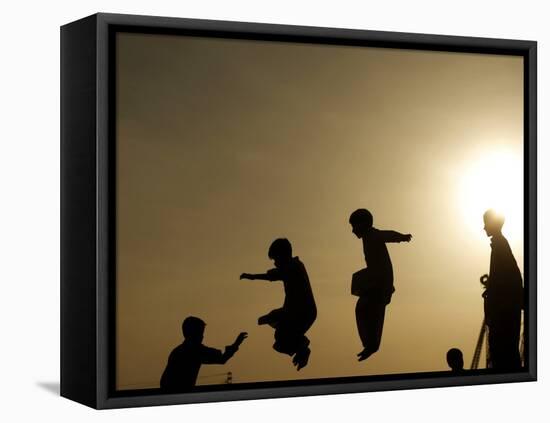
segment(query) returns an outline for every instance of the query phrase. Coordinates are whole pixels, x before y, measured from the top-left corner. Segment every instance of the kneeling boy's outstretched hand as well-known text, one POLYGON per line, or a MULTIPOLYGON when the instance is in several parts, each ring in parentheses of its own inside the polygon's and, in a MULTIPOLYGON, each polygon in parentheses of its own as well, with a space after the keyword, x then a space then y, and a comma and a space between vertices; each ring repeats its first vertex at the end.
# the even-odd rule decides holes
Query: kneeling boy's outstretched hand
POLYGON ((248 337, 248 333, 246 332, 241 332, 237 337, 233 345, 236 347, 240 346, 244 340, 248 337))

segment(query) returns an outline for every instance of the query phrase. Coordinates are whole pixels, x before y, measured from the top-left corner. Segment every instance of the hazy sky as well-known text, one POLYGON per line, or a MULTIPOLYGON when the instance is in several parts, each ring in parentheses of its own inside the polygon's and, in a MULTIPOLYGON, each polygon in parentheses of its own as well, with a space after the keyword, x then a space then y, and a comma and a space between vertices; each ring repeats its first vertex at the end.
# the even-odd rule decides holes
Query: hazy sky
POLYGON ((157 387, 170 351, 182 341, 181 322, 188 315, 197 315, 207 322, 204 344, 223 349, 242 330, 250 334, 238 353, 225 365, 203 365, 198 384, 223 383, 223 372, 232 371, 234 383, 446 370, 445 352, 452 347, 460 348, 469 367, 483 316, 479 276, 488 271, 490 247, 483 231, 482 213, 493 200, 509 206, 504 231, 523 270, 522 224, 523 64, 521 57, 151 35, 119 34, 117 56, 117 247, 117 389, 157 387), (350 295, 351 274, 364 266, 361 242, 351 232, 347 217, 355 208, 368 208, 374 216, 374 227, 413 234, 412 243, 388 244, 394 268, 396 292, 388 309, 380 351, 363 363, 354 357, 362 348, 356 329, 354 310, 356 298, 350 295), (257 317, 283 304, 283 283, 238 280, 241 272, 262 272, 273 266, 266 253, 272 240, 286 236, 308 271, 318 308, 318 317, 309 333, 312 352, 308 366, 297 373, 289 357, 273 351, 273 329, 257 325, 257 317))

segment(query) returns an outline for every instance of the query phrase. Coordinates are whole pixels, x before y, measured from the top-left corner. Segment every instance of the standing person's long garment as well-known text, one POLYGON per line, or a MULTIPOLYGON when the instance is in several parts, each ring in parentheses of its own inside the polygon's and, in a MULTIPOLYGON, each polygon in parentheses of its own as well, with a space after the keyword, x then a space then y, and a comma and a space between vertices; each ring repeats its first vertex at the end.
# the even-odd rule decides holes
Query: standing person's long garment
POLYGON ((521 311, 523 304, 523 290, 521 274, 508 242, 502 235, 493 235, 491 242, 491 254, 489 278, 485 295, 485 315, 489 331, 489 352, 492 368, 504 370, 514 370, 521 368, 521 362, 519 350, 519 343, 521 319, 521 311))

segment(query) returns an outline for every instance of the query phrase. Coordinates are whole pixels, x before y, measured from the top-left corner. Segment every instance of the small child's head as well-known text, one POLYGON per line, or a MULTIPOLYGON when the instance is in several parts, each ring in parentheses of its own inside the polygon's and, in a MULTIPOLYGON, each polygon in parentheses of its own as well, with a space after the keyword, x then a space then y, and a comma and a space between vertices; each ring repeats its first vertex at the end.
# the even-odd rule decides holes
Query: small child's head
POLYGON ((454 371, 462 371, 464 366, 463 355, 460 349, 456 348, 452 348, 447 352, 446 359, 447 357, 447 362, 450 368, 454 371))
POLYGON ((373 217, 371 213, 366 209, 357 209, 350 215, 349 222, 352 227, 352 232, 359 238, 363 238, 366 234, 368 230, 372 228, 373 224, 373 217))
POLYGON ((501 232, 504 222, 504 216, 496 212, 495 210, 490 209, 485 212, 483 216, 484 224, 484 229, 488 237, 490 237, 501 232))
POLYGON ((204 331, 206 323, 198 317, 190 316, 183 321, 182 326, 182 330, 184 338, 189 341, 201 343, 203 339, 204 335, 204 331))
POLYGON ((292 247, 290 242, 285 238, 280 238, 273 241, 269 249, 268 254, 269 258, 273 260, 276 267, 279 267, 284 264, 289 262, 292 258, 292 247))

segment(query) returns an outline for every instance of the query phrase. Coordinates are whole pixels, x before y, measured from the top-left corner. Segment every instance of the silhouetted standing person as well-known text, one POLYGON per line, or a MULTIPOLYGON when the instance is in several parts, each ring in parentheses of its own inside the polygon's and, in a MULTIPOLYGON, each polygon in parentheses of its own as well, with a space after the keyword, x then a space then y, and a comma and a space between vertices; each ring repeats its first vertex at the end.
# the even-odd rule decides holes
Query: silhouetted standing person
POLYGON ((352 231, 358 238, 362 239, 364 253, 367 269, 359 272, 353 276, 362 279, 363 288, 355 294, 359 296, 356 306, 356 319, 359 335, 364 348, 357 356, 359 361, 365 360, 379 349, 382 335, 386 306, 390 303, 392 294, 395 290, 393 284, 393 270, 391 260, 385 244, 391 242, 409 242, 413 236, 389 230, 379 230, 373 227, 373 216, 367 209, 358 209, 351 214, 349 221, 352 227, 352 231))
POLYGON ((183 392, 191 390, 195 385, 200 368, 202 364, 225 364, 236 352, 241 344, 247 336, 247 332, 241 332, 237 337, 234 343, 225 347, 224 353, 220 350, 208 347, 202 344, 206 323, 198 318, 193 316, 189 316, 182 322, 182 330, 184 338, 184 342, 175 348, 169 356, 167 365, 162 375, 160 383, 161 389, 167 392, 183 392))
POLYGON ((518 370, 521 366, 519 347, 521 316, 521 311, 523 304, 523 288, 521 274, 508 242, 502 233, 502 227, 504 223, 504 217, 489 209, 483 216, 485 233, 491 238, 491 254, 489 275, 483 275, 480 280, 487 286, 483 295, 484 299, 485 319, 488 327, 489 353, 492 368, 500 370, 518 370))
POLYGON ((464 364, 463 355, 461 350, 457 348, 451 348, 446 355, 447 362, 452 371, 456 373, 460 373, 464 371, 464 364))
POLYGON ((251 274, 243 273, 239 278, 252 280, 283 281, 285 296, 282 308, 276 309, 258 319, 258 325, 267 324, 275 329, 273 348, 278 352, 293 356, 293 362, 298 371, 307 365, 310 353, 309 340, 305 335, 316 319, 317 313, 316 305, 307 272, 305 267, 298 257, 292 257, 292 247, 288 239, 276 239, 271 245, 268 252, 268 257, 274 261, 275 267, 263 274, 251 274))

